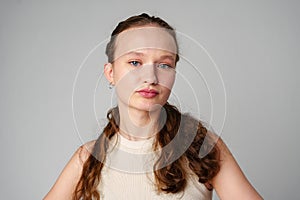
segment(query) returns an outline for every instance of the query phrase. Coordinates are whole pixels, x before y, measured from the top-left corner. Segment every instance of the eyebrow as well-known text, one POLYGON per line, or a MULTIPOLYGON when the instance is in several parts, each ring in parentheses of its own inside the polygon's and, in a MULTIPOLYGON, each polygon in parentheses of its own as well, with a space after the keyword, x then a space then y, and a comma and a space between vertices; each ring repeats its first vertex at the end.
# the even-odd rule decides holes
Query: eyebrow
POLYGON ((133 55, 140 56, 144 56, 144 54, 139 52, 134 51, 130 51, 130 52, 123 54, 126 55, 133 55))
MULTIPOLYGON (((133 51, 131 51, 125 54, 126 55, 134 55, 142 57, 146 56, 145 55, 144 53, 133 51)), ((175 61, 175 60, 174 56, 170 55, 163 55, 159 58, 162 59, 171 59, 169 60, 175 61)))

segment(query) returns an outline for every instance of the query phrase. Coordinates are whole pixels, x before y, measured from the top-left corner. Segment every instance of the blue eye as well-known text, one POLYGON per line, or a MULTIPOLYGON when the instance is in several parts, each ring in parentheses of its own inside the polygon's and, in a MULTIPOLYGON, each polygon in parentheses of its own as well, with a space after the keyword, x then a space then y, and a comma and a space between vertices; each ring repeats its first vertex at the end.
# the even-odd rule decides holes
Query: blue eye
POLYGON ((172 68, 170 65, 166 64, 161 63, 163 64, 158 64, 158 67, 163 69, 167 69, 172 68))
POLYGON ((142 64, 138 61, 137 61, 133 60, 135 61, 131 61, 128 63, 136 67, 141 65, 142 64))

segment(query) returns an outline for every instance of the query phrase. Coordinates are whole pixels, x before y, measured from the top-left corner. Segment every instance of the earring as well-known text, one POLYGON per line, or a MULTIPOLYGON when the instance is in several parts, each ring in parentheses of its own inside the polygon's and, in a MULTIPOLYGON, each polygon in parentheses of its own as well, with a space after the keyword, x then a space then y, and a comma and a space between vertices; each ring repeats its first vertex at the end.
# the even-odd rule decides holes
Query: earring
POLYGON ((112 89, 114 85, 113 84, 111 81, 109 84, 109 89, 112 89))

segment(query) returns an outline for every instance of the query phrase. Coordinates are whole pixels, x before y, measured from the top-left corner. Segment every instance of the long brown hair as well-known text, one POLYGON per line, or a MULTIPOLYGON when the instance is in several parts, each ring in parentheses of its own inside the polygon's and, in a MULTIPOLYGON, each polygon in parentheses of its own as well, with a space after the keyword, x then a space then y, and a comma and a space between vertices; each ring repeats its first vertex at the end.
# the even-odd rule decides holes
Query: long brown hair
MULTIPOLYGON (((154 144, 154 148, 159 146, 164 147, 170 143, 175 138, 182 144, 182 147, 186 146, 185 152, 173 162, 166 164, 171 159, 178 155, 178 147, 173 145, 168 151, 162 150, 160 156, 153 167, 157 189, 161 192, 170 193, 176 193, 184 190, 186 183, 186 170, 185 165, 188 161, 188 167, 199 177, 199 182, 208 185, 210 181, 218 172, 220 168, 219 161, 219 150, 215 145, 212 149, 210 145, 214 145, 212 138, 207 133, 207 129, 202 125, 200 121, 195 119, 191 116, 186 114, 181 114, 175 106, 166 103, 163 107, 166 111, 167 117, 166 121, 162 128, 156 136, 154 144), (199 156, 200 149, 203 145, 207 149, 211 149, 205 157, 201 158, 199 156), (192 142, 186 139, 192 137, 192 142), (208 143, 203 140, 208 137, 208 143), (179 134, 177 138, 175 136, 179 134)), ((83 166, 82 174, 73 194, 73 200, 86 199, 100 199, 100 193, 96 190, 101 178, 101 171, 104 165, 107 151, 109 146, 109 141, 119 130, 119 123, 120 117, 118 107, 114 107, 108 111, 107 116, 108 122, 102 133, 96 141, 92 151, 88 158, 85 162, 83 166)), ((172 27, 160 18, 148 15, 144 13, 143 14, 131 17, 124 21, 120 22, 111 35, 111 39, 106 48, 106 54, 108 57, 108 62, 113 62, 114 58, 115 38, 116 35, 129 28, 143 26, 151 24, 168 29, 177 44, 175 32, 172 27)), ((176 63, 179 59, 178 53, 176 63)))

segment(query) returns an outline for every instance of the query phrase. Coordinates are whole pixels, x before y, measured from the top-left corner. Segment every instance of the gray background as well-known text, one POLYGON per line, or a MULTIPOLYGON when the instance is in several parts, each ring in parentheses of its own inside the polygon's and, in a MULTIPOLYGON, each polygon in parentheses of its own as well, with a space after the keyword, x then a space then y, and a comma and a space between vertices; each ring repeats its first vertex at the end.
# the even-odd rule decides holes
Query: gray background
MULTIPOLYGON (((107 37, 119 21, 144 11, 161 17, 166 20, 179 31, 187 34, 204 45, 218 65, 225 84, 227 97, 227 114, 222 136, 233 153, 248 178, 265 199, 299 199, 300 176, 299 174, 300 160, 298 144, 299 136, 299 78, 299 40, 300 30, 299 26, 300 10, 299 1, 185 1, 181 3, 170 1, 132 1, 120 4, 115 1, 106 2, 94 1, 10 1, 0 0, 0 90, 1 94, 0 113, 0 130, 1 184, 0 189, 1 199, 40 199, 47 193, 68 160, 85 138, 79 138, 74 125, 72 110, 72 87, 78 68, 89 51, 100 41, 107 37)), ((87 124, 93 131, 96 126, 94 122, 87 124)), ((103 63, 99 63, 99 69, 101 73, 103 63)), ((89 121, 88 117, 82 124, 89 121)), ((104 57, 104 53, 98 56, 104 57)))

